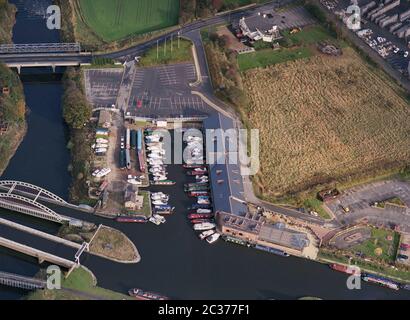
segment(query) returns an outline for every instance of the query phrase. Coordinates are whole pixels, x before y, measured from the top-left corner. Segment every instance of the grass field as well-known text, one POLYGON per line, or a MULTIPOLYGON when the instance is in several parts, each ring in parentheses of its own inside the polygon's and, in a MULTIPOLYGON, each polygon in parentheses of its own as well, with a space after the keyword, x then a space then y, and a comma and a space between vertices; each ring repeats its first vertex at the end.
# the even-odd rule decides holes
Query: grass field
POLYGON ((379 175, 388 169, 392 170, 408 164, 410 157, 410 143, 408 137, 410 130, 410 110, 408 101, 403 98, 403 94, 395 84, 378 70, 374 70, 350 48, 345 48, 342 57, 334 57, 318 54, 309 58, 274 65, 264 69, 249 70, 243 73, 244 86, 250 102, 245 114, 252 127, 260 129, 261 156, 261 170, 254 180, 258 193, 268 200, 275 200, 289 194, 295 194, 305 190, 310 190, 319 185, 327 185, 334 182, 342 183, 379 175))
POLYGON ((275 51, 270 48, 257 50, 257 46, 263 46, 263 43, 259 41, 255 45, 257 51, 252 53, 239 55, 238 58, 238 63, 240 71, 246 71, 255 68, 263 68, 275 64, 309 57, 315 54, 316 50, 316 43, 320 41, 331 39, 330 35, 321 25, 316 25, 314 26, 308 27, 299 32, 294 34, 290 34, 289 30, 283 32, 283 38, 279 41, 281 45, 281 49, 275 51))
POLYGON ((246 71, 250 69, 259 68, 263 68, 267 66, 292 60, 294 60, 308 57, 312 55, 310 48, 304 48, 290 49, 285 48, 274 51, 271 49, 265 49, 251 53, 239 55, 238 58, 238 62, 240 71, 246 71))
POLYGON ((399 234, 395 232, 387 230, 372 228, 371 237, 370 239, 364 242, 349 249, 349 250, 355 253, 359 252, 363 254, 367 257, 378 260, 383 260, 386 262, 394 262, 396 255, 400 238, 399 234), (389 235, 392 239, 388 240, 389 235))
POLYGON ((82 17, 90 28, 105 41, 112 41, 119 40, 131 35, 137 34, 141 34, 168 27, 178 23, 179 11, 179 0, 118 0, 77 0, 81 9, 82 17))
POLYGON ((158 47, 158 52, 156 46, 153 47, 144 54, 140 61, 140 65, 146 67, 174 63, 179 63, 183 62, 192 61, 192 42, 184 39, 180 39, 179 48, 177 39, 175 39, 172 44, 172 52, 171 49, 171 43, 169 40, 166 45, 162 42, 158 47))
POLYGON ((74 270, 67 279, 63 279, 61 284, 62 288, 61 290, 38 290, 30 294, 27 298, 29 300, 100 300, 132 300, 132 298, 126 295, 105 289, 94 285, 94 280, 91 274, 84 268, 81 267, 74 270))

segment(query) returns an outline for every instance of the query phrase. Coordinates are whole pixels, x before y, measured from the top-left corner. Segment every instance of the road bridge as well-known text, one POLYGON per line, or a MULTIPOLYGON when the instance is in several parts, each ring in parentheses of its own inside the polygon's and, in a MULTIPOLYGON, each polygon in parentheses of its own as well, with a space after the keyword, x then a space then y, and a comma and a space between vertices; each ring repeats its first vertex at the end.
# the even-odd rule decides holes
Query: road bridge
POLYGON ((0 237, 0 246, 13 250, 38 259, 39 263, 48 262, 66 268, 70 270, 76 267, 78 265, 75 262, 40 250, 5 238, 0 237))

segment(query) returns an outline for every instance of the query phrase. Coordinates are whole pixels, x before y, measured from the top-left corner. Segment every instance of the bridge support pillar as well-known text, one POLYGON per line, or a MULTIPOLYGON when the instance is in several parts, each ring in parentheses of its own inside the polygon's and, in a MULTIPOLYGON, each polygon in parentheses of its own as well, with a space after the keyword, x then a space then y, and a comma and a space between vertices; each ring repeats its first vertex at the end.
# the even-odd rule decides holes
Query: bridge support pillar
POLYGON ((52 64, 51 66, 53 71, 54 74, 56 70, 56 65, 52 64))
POLYGON ((45 261, 42 257, 38 257, 39 264, 41 264, 45 261))
POLYGON ((19 74, 21 73, 21 66, 17 66, 18 75, 19 74))

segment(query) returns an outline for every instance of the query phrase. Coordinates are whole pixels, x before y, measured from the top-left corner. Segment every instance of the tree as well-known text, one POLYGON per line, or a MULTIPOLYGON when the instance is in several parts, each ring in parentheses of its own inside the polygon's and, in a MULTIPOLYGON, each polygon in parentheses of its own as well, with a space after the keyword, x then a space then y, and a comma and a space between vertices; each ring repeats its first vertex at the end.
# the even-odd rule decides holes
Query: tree
POLYGON ((83 128, 88 121, 91 116, 91 110, 89 106, 86 101, 85 102, 83 98, 78 92, 65 97, 63 113, 64 118, 66 122, 70 127, 74 129, 78 129, 83 128))

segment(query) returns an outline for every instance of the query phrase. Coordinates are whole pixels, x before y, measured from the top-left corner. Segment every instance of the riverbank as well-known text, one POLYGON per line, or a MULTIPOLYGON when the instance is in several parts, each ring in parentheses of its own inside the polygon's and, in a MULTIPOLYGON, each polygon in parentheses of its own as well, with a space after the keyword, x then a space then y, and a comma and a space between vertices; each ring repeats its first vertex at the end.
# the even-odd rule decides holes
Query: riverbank
POLYGON ((25 98, 22 83, 16 74, 6 66, 0 63, 0 177, 10 162, 10 160, 14 155, 18 147, 22 141, 27 131, 27 125, 25 117, 26 111, 25 98))
POLYGON ((72 182, 70 188, 70 202, 80 204, 87 204, 92 206, 96 204, 84 195, 88 195, 87 177, 90 175, 92 156, 91 148, 85 146, 91 146, 91 141, 93 134, 89 120, 91 116, 91 107, 86 99, 83 85, 84 81, 81 69, 73 68, 68 68, 64 74, 63 81, 64 92, 62 101, 63 105, 63 114, 65 121, 69 127, 70 135, 67 147, 70 151, 71 157, 69 168, 72 178, 72 182))
POLYGON ((1 20, 0 29, 0 43, 11 43, 12 41, 12 30, 14 26, 15 22, 15 18, 17 11, 17 9, 15 5, 11 4, 6 0, 2 0, 1 2, 0 0, 0 22, 1 20))
POLYGON ((97 281, 93 273, 84 267, 79 267, 73 271, 67 279, 62 279, 62 288, 54 290, 38 290, 28 295, 26 299, 29 300, 132 300, 132 298, 126 295, 99 287, 97 285, 97 281))

